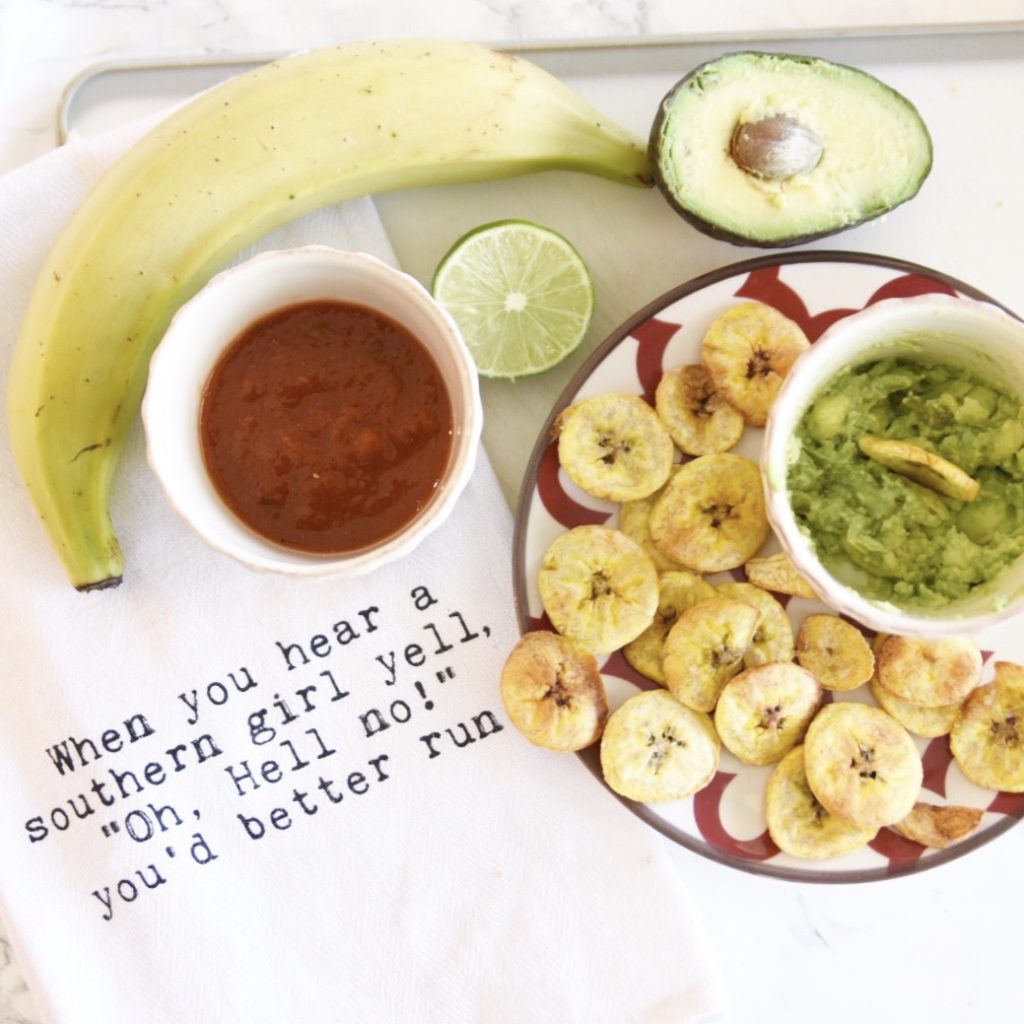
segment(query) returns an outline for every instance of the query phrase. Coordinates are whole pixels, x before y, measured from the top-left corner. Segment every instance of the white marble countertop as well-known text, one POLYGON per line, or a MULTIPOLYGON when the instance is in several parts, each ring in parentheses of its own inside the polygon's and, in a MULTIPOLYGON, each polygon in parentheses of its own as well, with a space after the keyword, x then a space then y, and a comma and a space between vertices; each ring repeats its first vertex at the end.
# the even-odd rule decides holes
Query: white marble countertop
MULTIPOLYGON (((305 0, 55 0, 0 0, 0 172, 18 166, 54 146, 57 107, 66 83, 94 62, 118 59, 288 51, 353 39, 402 35, 436 35, 498 43, 534 40, 629 38, 654 35, 713 36, 720 33, 834 31, 852 28, 1010 21, 1024 18, 1021 0, 977 0, 969 6, 953 0, 933 0, 926 6, 907 0, 795 0, 765 4, 728 0, 712 4, 680 4, 665 0, 441 0, 414 7, 391 0, 345 5, 305 0)), ((947 1024, 1006 1018, 1019 1004, 1016 977, 1019 942, 1013 894, 1024 873, 1024 831, 1018 828, 957 862, 915 876, 869 885, 817 886, 776 881, 734 871, 674 847, 678 869, 705 915, 734 1002, 734 1021, 802 1024, 905 1020, 947 1024)), ((0 933, 0 1024, 37 1021, 31 997, 7 939, 0 933)))

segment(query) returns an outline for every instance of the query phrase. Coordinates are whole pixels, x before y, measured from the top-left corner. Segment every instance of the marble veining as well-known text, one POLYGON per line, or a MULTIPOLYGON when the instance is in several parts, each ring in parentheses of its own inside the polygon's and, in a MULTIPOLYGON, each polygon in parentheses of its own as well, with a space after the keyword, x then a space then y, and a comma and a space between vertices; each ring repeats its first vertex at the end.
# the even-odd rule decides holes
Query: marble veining
POLYGON ((38 1019, 36 1009, 21 970, 15 959, 11 944, 5 935, 0 932, 0 1024, 33 1024, 38 1019))

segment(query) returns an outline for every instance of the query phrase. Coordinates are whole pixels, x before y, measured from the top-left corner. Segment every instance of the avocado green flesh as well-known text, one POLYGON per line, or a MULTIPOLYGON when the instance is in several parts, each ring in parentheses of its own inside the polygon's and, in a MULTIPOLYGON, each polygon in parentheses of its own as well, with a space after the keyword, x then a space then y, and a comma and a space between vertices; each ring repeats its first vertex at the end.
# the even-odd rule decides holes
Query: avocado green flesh
POLYGON ((683 215, 712 234, 753 245, 786 244, 830 234, 880 215, 914 196, 930 171, 933 150, 927 128, 911 102, 865 72, 813 58, 761 53, 735 53, 706 64, 678 84, 665 99, 651 135, 656 179, 668 199, 683 215), (736 125, 751 124, 779 115, 798 121, 823 142, 822 157, 812 169, 782 180, 765 180, 741 168, 730 155, 730 144, 736 125))
POLYGON ((798 524, 812 540, 819 558, 835 576, 869 598, 908 608, 938 609, 960 600, 995 578, 1024 552, 1024 414, 1020 400, 962 368, 888 357, 844 371, 829 383, 804 414, 797 429, 798 452, 787 473, 790 502, 798 524), (934 492, 871 460, 858 449, 858 439, 866 434, 909 441, 944 457, 980 482, 979 496, 969 504, 934 492))

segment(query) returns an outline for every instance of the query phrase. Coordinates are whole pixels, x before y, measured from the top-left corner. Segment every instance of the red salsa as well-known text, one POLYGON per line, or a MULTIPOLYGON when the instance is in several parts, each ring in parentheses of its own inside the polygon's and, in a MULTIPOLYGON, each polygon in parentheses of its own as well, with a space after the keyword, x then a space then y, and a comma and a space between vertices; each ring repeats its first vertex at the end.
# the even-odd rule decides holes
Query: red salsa
POLYGON ((200 439, 208 474, 226 505, 251 529, 281 546, 316 553, 347 553, 373 546, 396 534, 430 502, 447 465, 452 447, 453 419, 450 399, 438 368, 422 343, 402 326, 370 308, 332 301, 315 301, 284 308, 252 324, 236 338, 221 357, 206 384, 200 412, 200 439))

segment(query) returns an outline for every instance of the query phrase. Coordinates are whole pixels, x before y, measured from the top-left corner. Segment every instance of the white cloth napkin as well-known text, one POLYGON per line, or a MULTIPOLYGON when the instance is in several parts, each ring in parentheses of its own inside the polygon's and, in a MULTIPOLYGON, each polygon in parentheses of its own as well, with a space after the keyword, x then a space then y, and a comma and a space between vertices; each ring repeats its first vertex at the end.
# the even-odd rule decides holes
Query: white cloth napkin
MULTIPOLYGON (((0 643, 0 906, 45 1021, 74 1024, 322 1021, 357 1022, 704 1022, 720 1019, 724 1003, 708 946, 662 841, 604 792, 576 758, 535 750, 505 720, 497 689, 500 667, 517 636, 510 586, 510 517, 485 456, 452 518, 410 558, 355 582, 301 581, 256 575, 209 551, 169 509, 146 465, 139 430, 129 445, 115 485, 114 513, 128 568, 121 588, 84 595, 71 589, 34 513, 10 455, 4 420, 0 459, 0 643)), ((138 126, 59 150, 0 181, 0 390, 31 285, 48 246, 100 172, 142 131, 138 126)), ((315 241, 394 258, 370 200, 315 214, 264 240, 262 248, 315 241)))

